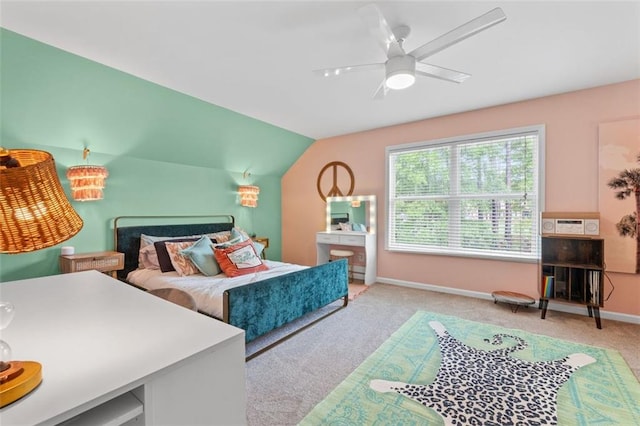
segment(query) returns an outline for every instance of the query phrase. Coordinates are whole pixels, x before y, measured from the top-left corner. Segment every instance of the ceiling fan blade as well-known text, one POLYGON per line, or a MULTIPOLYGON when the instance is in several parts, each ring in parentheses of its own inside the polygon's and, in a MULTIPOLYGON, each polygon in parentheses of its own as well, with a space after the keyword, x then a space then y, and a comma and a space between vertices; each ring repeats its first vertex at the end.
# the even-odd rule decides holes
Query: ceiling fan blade
POLYGON ((371 3, 359 8, 358 12, 362 20, 364 21, 370 32, 379 43, 383 49, 388 58, 395 56, 404 55, 405 53, 388 24, 382 13, 376 4, 371 3))
POLYGON ((496 8, 476 18, 423 45, 408 53, 415 57, 416 61, 420 61, 448 47, 495 25, 505 20, 506 16, 501 8, 496 8))
POLYGON ((378 88, 374 94, 373 98, 376 100, 383 100, 389 90, 388 86, 386 84, 386 80, 387 79, 383 80, 378 88))
POLYGON ((336 77, 346 73, 358 71, 364 71, 384 69, 384 63, 376 63, 372 64, 368 64, 348 66, 329 68, 314 70, 313 71, 314 74, 324 77, 336 77))
POLYGON ((428 64, 416 62, 416 74, 423 75, 423 76, 432 77, 447 81, 458 83, 464 82, 468 78, 472 76, 462 72, 428 64))

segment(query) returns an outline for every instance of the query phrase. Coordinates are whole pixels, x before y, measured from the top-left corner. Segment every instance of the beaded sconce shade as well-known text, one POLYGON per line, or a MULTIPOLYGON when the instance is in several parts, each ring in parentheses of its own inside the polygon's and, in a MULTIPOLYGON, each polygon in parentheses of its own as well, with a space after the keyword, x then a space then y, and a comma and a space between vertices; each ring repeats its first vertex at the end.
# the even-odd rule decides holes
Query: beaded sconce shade
POLYGON ((107 167, 92 165, 80 165, 70 167, 67 171, 67 177, 70 183, 73 199, 79 201, 91 201, 103 199, 103 190, 105 186, 105 180, 108 175, 107 167))
POLYGON ((260 191, 259 187, 255 186, 247 185, 239 186, 238 191, 240 195, 241 206, 256 208, 257 206, 258 195, 260 191))
POLYGON ((64 192, 57 174, 53 156, 48 152, 36 150, 2 150, 3 163, 8 157, 12 161, 8 167, 0 166, 0 215, 2 219, 0 238, 0 253, 20 253, 33 251, 49 247, 67 240, 79 232, 84 223, 70 204, 64 192))

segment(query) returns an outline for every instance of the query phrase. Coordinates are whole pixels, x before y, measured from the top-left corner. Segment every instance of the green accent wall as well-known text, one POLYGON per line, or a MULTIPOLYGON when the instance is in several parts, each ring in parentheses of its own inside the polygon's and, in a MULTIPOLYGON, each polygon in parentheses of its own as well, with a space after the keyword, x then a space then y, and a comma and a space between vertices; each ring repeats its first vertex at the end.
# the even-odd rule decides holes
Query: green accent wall
POLYGON ((107 166, 109 173, 103 200, 94 202, 71 202, 85 222, 78 235, 56 247, 19 255, 0 255, 0 282, 49 275, 58 273, 58 257, 61 245, 73 245, 77 253, 113 249, 113 218, 122 215, 233 214, 239 227, 271 239, 267 258, 279 261, 281 250, 281 177, 312 143, 312 139, 203 101, 30 39, 0 28, 0 145, 8 148, 41 149, 53 154, 63 186, 70 197, 69 185, 65 175, 67 167, 83 163, 82 150, 86 145, 91 151, 88 162, 107 166), (236 191, 238 184, 255 184, 261 188, 258 207, 254 209, 240 207, 236 191))

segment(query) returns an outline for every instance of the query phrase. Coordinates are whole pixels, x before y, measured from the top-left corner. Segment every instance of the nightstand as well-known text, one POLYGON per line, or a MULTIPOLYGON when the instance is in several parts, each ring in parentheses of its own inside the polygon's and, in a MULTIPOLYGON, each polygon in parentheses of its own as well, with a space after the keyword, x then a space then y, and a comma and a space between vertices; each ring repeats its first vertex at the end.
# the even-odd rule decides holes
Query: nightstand
POLYGON ((60 269, 62 273, 69 273, 90 270, 96 270, 110 275, 116 279, 116 271, 120 270, 124 268, 124 253, 113 251, 104 251, 100 252, 86 253, 70 255, 60 255, 60 269))
POLYGON ((269 238, 267 237, 253 237, 252 240, 261 244, 265 247, 264 248, 261 254, 262 259, 266 259, 266 250, 269 246, 269 238))

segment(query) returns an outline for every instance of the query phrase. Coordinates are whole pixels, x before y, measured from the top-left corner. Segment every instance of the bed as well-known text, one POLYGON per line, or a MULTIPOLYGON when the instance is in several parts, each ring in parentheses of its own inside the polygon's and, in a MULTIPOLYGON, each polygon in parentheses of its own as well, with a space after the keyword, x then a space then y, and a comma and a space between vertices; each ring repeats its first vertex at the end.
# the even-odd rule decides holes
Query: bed
POLYGON ((336 226, 340 224, 341 223, 347 223, 350 221, 349 218, 349 213, 331 213, 331 224, 332 226, 336 226))
POLYGON ((337 261, 310 267, 266 260, 263 261, 269 269, 244 276, 230 278, 220 275, 208 277, 199 273, 184 277, 175 272, 139 269, 139 255, 142 235, 169 238, 187 236, 195 238, 202 235, 212 235, 233 230, 235 223, 233 216, 226 215, 207 216, 122 216, 114 219, 114 246, 117 251, 124 253, 124 269, 117 272, 118 279, 146 290, 170 287, 186 291, 194 297, 200 312, 245 330, 245 341, 249 342, 296 319, 340 300, 342 304, 316 319, 314 323, 348 305, 347 261, 337 261))

